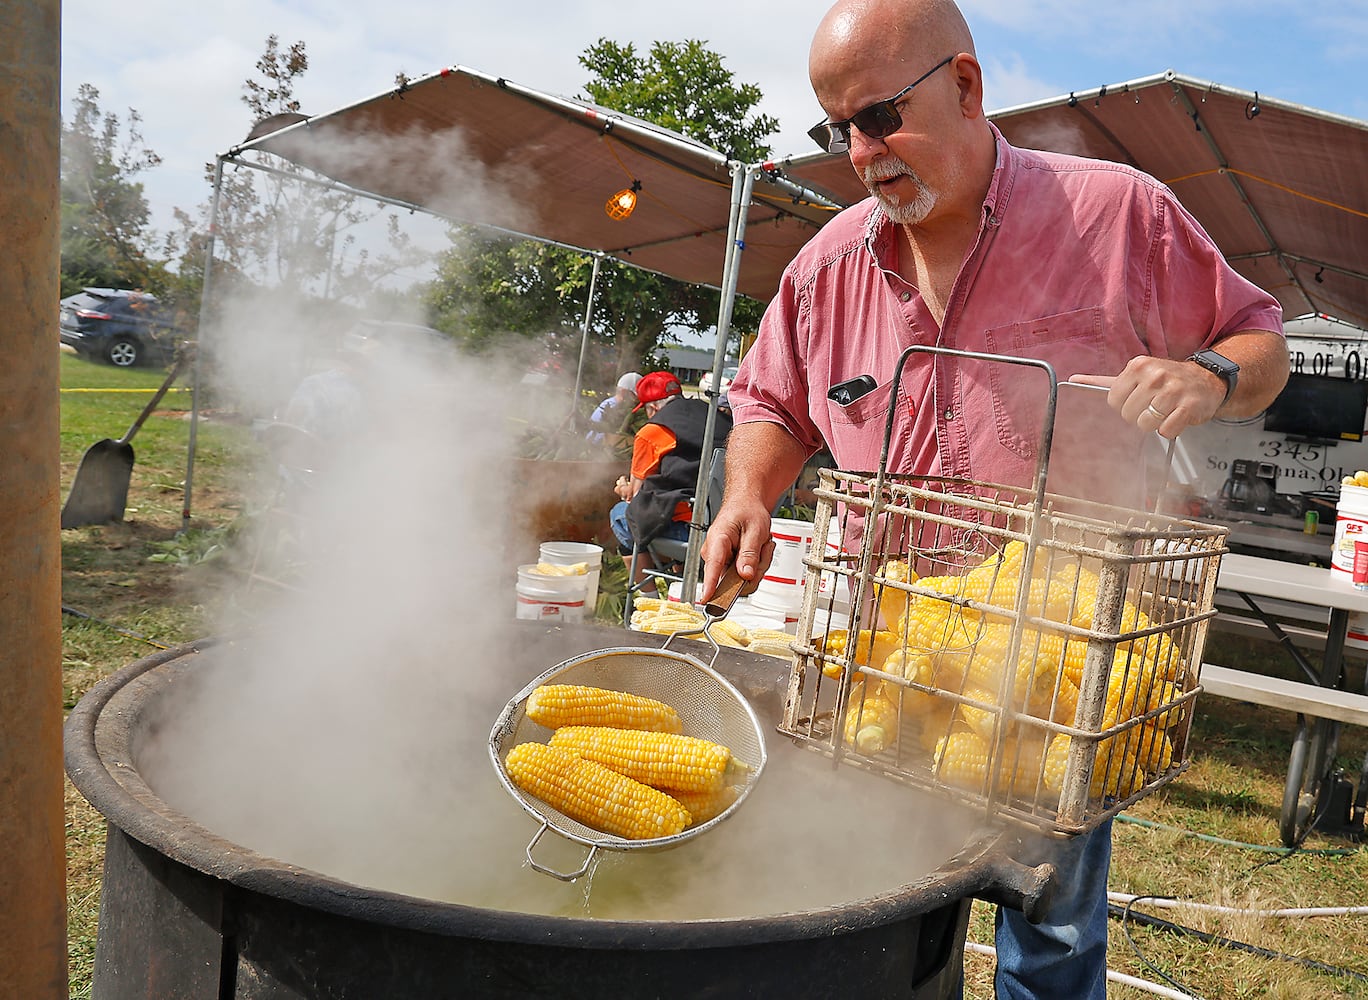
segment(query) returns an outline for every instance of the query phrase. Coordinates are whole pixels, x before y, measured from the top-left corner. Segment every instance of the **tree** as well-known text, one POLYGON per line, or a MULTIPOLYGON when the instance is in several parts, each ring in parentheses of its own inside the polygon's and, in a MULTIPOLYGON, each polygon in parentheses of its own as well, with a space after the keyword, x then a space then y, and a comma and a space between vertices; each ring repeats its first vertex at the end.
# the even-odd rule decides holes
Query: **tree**
MULTIPOLYGON (((465 226, 454 231, 454 248, 445 255, 427 296, 434 323, 476 350, 488 349, 512 333, 539 345, 545 337, 553 351, 560 342, 577 352, 592 270, 592 256, 560 248, 484 235, 465 226)), ((770 116, 751 114, 762 95, 756 86, 737 84, 719 56, 697 41, 655 43, 646 57, 633 49, 601 38, 579 60, 594 76, 586 86, 588 99, 693 137, 744 162, 755 162, 771 152, 764 140, 779 124, 770 116)), ((620 372, 645 366, 674 327, 703 332, 716 326, 721 293, 606 260, 601 269, 591 321, 590 341, 611 355, 589 373, 588 385, 607 386, 620 372)), ((759 303, 738 298, 733 318, 734 335, 755 330, 761 310, 759 303)))
POLYGON ((735 84, 733 74, 722 66, 722 58, 694 39, 681 43, 655 42, 646 58, 637 55, 634 47, 601 39, 580 57, 580 64, 597 76, 585 85, 589 95, 597 104, 630 114, 694 138, 744 163, 754 163, 769 155, 771 148, 764 140, 780 126, 776 118, 766 115, 748 117, 763 95, 755 84, 735 84))
POLYGON ((61 148, 61 295, 72 295, 86 285, 162 291, 167 281, 165 266, 147 257, 150 212, 142 184, 133 179, 140 173, 158 165, 162 159, 142 142, 140 113, 130 108, 126 131, 116 115, 100 111, 98 88, 82 83, 73 102, 73 120, 63 126, 61 148))
MULTIPOLYGON (((354 194, 327 186, 328 180, 283 158, 261 153, 273 171, 227 171, 220 181, 214 264, 216 279, 276 289, 292 300, 347 300, 356 305, 366 302, 385 278, 427 256, 414 248, 393 214, 381 221, 382 212, 354 194), (361 245, 356 232, 365 226, 382 229, 386 252, 375 254, 361 245)), ((301 106, 294 89, 309 67, 306 43, 300 40, 282 49, 278 36, 271 34, 255 65, 256 75, 244 81, 242 100, 249 110, 251 126, 280 115, 299 115, 301 106)), ((177 211, 182 271, 201 277, 210 205, 201 205, 197 217, 177 211)), ((213 182, 214 165, 206 165, 206 176, 213 182)))

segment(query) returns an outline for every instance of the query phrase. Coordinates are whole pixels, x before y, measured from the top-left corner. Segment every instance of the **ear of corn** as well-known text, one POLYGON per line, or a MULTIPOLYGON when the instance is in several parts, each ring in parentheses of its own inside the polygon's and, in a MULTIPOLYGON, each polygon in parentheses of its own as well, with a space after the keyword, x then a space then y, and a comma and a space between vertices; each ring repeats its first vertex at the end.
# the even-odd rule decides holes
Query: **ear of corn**
POLYGON ((937 742, 934 755, 934 762, 938 778, 948 784, 964 788, 986 791, 988 768, 989 746, 977 732, 965 729, 954 731, 937 742))
POLYGON ((788 659, 793 656, 793 648, 794 636, 786 631, 767 628, 750 628, 746 649, 751 652, 788 659))
POLYGON ((951 731, 956 704, 949 699, 913 689, 903 691, 902 701, 904 718, 914 721, 917 727, 917 745, 928 756, 932 755, 938 742, 951 731))
POLYGON ((725 785, 714 792, 697 792, 673 791, 668 794, 686 808, 690 816, 689 826, 697 826, 720 815, 736 801, 741 790, 737 785, 725 785))
POLYGON ((576 726, 559 728, 552 736, 551 745, 568 749, 655 788, 696 792, 713 792, 726 784, 740 769, 741 765, 734 761, 729 748, 700 738, 668 733, 635 731, 603 727, 576 726))
MULTIPOLYGON (((878 666, 884 663, 892 652, 900 646, 898 633, 887 630, 876 630, 862 629, 857 632, 853 661, 856 666, 878 666)), ((825 656, 822 667, 823 673, 829 677, 837 678, 841 676, 850 641, 849 629, 834 629, 815 641, 815 645, 825 656)))
MULTIPOLYGON (((878 602, 882 622, 886 630, 897 631, 898 624, 906 616, 913 595, 896 587, 880 584, 878 602)), ((886 580, 896 583, 909 583, 917 581, 917 575, 905 559, 893 559, 885 564, 880 575, 886 580)))
POLYGON ((656 700, 630 693, 583 685, 552 684, 536 687, 526 700, 526 715, 532 721, 551 729, 567 726, 604 726, 678 734, 683 732, 682 721, 674 708, 656 700))
POLYGON ((957 704, 955 711, 956 717, 961 720, 984 741, 992 742, 997 721, 1001 714, 992 708, 998 704, 998 693, 968 683, 961 693, 966 697, 990 707, 984 707, 966 702, 957 704))
POLYGON ((897 740, 899 723, 899 709, 897 704, 884 694, 880 686, 870 688, 862 681, 852 686, 848 701, 843 732, 846 743, 862 754, 871 755, 878 754, 893 744, 897 740))
POLYGON ((588 564, 584 562, 566 565, 559 565, 542 562, 535 565, 533 572, 538 575, 552 576, 588 575, 588 564))
MULTIPOLYGON (((1146 779, 1133 750, 1117 737, 1097 742, 1092 776, 1089 787, 1089 795, 1095 799, 1110 795, 1120 797, 1128 796, 1141 787, 1146 779)), ((1055 736, 1049 746, 1044 760, 1043 783, 1048 790, 1057 794, 1062 791, 1071 738, 1066 732, 1055 736)))
POLYGON ((668 795, 563 748, 533 742, 516 745, 507 755, 505 764, 510 777, 520 789, 544 801, 567 816, 589 827, 627 839, 640 840, 671 836, 682 831, 691 819, 687 809, 668 795))

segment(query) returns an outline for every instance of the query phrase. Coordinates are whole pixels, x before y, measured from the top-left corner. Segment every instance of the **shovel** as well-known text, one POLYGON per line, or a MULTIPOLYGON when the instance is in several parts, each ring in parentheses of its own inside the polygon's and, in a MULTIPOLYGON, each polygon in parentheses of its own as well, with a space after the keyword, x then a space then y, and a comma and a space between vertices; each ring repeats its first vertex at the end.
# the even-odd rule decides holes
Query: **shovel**
POLYGON ((82 459, 61 515, 60 527, 64 529, 123 520, 134 459, 131 440, 162 399, 184 367, 186 357, 179 352, 167 377, 123 437, 117 440, 105 439, 97 442, 88 449, 82 459))

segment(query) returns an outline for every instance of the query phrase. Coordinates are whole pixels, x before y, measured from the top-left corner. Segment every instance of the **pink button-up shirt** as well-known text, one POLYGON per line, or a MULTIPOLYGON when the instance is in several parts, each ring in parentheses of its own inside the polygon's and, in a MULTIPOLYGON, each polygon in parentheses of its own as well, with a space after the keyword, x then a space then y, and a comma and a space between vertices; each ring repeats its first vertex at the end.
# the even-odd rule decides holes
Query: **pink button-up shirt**
MULTIPOLYGON (((1062 383, 1075 373, 1116 374, 1135 355, 1183 358, 1242 328, 1281 331, 1281 311, 1275 299, 1234 272, 1204 231, 1163 184, 1124 165, 1011 147, 995 129, 997 161, 977 237, 954 283, 939 327, 916 289, 897 275, 897 231, 871 197, 836 216, 792 261, 728 392, 736 423, 767 421, 782 425, 810 452, 826 444, 840 468, 871 472, 878 467, 899 355, 914 344, 1047 361, 1062 383), (861 375, 873 376, 878 388, 845 407, 827 398, 830 387, 861 375)), ((1032 486, 1050 385, 1041 368, 913 353, 900 377, 887 470, 1032 486)), ((1140 432, 1106 407, 1103 392, 1061 385, 1049 464, 1051 491, 1137 506, 1141 499, 1140 432)))

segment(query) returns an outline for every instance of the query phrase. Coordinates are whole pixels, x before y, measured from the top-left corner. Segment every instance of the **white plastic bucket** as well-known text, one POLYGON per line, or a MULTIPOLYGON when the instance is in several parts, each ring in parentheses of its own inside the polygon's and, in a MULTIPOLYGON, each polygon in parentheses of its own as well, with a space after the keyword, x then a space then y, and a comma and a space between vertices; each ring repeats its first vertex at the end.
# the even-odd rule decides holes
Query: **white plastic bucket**
POLYGON ((540 544, 540 561, 554 565, 574 565, 580 563, 587 563, 588 588, 585 601, 588 617, 593 618, 597 604, 603 548, 597 544, 565 541, 548 541, 540 544))
POLYGON ((1352 580, 1355 541, 1368 539, 1368 488, 1348 485, 1341 485, 1340 498, 1337 507, 1337 518, 1331 565, 1332 574, 1343 574, 1342 579, 1352 580))
POLYGON ((589 574, 551 576, 535 573, 536 564, 519 566, 516 588, 516 618, 524 620, 545 620, 578 624, 584 620, 589 574))
POLYGON ((814 526, 812 522, 774 517, 771 523, 771 532, 775 547, 771 563, 752 597, 752 602, 767 608, 797 611, 801 606, 806 569, 803 560, 810 551, 814 536, 814 526))
POLYGON ((799 600, 795 604, 786 594, 776 597, 757 588, 748 598, 750 608, 771 619, 770 627, 783 629, 792 633, 796 631, 796 625, 801 607, 801 587, 799 593, 799 600))
POLYGON ((1348 619, 1346 634, 1346 646, 1350 648, 1368 649, 1368 614, 1362 613, 1351 613, 1348 619))
MULTIPOLYGON (((818 607, 824 610, 829 608, 833 610, 848 614, 851 607, 849 587, 849 578, 831 571, 823 571, 818 578, 818 607)), ((829 522, 824 560, 828 564, 835 563, 842 553, 843 539, 841 526, 838 520, 834 518, 829 522)))

